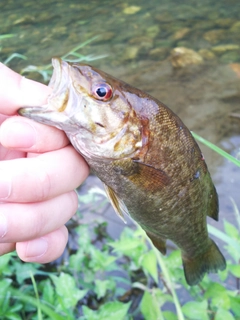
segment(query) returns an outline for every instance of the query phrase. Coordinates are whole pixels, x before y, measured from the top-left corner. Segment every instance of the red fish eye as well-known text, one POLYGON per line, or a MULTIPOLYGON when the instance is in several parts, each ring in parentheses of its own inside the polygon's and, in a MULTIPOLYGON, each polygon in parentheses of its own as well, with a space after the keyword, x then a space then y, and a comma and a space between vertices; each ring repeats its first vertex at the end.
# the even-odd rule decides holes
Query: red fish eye
POLYGON ((109 100, 112 96, 112 89, 110 85, 106 83, 101 83, 103 84, 98 84, 94 86, 93 93, 94 95, 98 100, 105 101, 109 100))

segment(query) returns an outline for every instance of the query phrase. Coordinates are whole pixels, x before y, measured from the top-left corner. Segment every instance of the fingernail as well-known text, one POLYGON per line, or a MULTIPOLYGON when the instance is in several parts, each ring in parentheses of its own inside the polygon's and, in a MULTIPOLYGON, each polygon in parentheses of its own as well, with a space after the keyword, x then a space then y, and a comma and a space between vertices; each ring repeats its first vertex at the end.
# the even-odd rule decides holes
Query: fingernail
POLYGON ((7 220, 4 214, 0 213, 0 238, 2 238, 6 235, 7 231, 7 220))
POLYGON ((1 200, 5 200, 9 197, 11 193, 12 181, 11 176, 9 174, 2 170, 0 170, 0 198, 1 200))
POLYGON ((8 147, 21 148, 29 148, 33 146, 36 142, 37 136, 35 128, 30 124, 26 122, 22 121, 12 121, 14 122, 9 122, 3 123, 1 130, 1 136, 2 144, 3 144, 8 147))
POLYGON ((31 258, 35 257, 39 257, 45 254, 48 248, 48 243, 46 239, 42 237, 43 238, 36 239, 29 241, 26 250, 26 257, 31 257, 31 258))

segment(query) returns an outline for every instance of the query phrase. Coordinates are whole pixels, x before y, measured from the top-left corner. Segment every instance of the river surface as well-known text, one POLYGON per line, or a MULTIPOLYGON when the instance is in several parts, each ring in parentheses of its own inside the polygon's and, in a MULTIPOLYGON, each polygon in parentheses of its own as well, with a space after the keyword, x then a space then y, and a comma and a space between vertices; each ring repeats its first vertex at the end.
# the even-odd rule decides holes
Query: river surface
MULTIPOLYGON (((0 0, 0 34, 14 34, 14 37, 0 40, 0 60, 5 61, 13 52, 26 56, 28 60, 16 59, 10 61, 9 66, 18 72, 28 65, 38 66, 48 64, 53 56, 62 56, 79 44, 96 36, 97 38, 79 51, 84 55, 105 55, 107 57, 90 62, 101 69, 149 93, 167 105, 176 112, 191 130, 222 148, 234 156, 240 159, 240 118, 229 116, 233 113, 240 113, 240 0, 203 0, 125 1, 121 2, 113 0, 93 1, 26 1, 0 0), (172 50, 178 46, 193 50, 200 57, 201 63, 194 61, 189 65, 174 67, 174 59, 172 50)), ((235 219, 232 199, 240 209, 240 168, 200 144, 219 195, 220 205, 220 222, 213 225, 222 227, 223 218, 235 224, 235 219)), ((113 234, 116 235, 116 230, 120 231, 123 225, 119 219, 119 225, 114 219, 113 234)), ((39 81, 43 81, 39 74, 30 73, 25 76, 39 81)), ((95 179, 91 176, 85 186, 90 187, 95 184, 95 179)), ((111 210, 110 217, 116 216, 111 210)))

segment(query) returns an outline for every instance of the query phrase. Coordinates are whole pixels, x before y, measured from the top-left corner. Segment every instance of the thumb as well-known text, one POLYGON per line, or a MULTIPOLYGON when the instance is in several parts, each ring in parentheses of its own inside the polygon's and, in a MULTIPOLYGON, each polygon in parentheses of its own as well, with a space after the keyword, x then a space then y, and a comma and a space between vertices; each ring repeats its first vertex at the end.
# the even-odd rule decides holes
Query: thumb
POLYGON ((51 92, 51 88, 47 86, 32 80, 27 79, 19 74, 13 71, 4 65, 5 64, 0 63, 0 113, 7 115, 11 115, 16 114, 17 110, 21 107, 26 106, 39 106, 44 105, 48 96, 51 92))

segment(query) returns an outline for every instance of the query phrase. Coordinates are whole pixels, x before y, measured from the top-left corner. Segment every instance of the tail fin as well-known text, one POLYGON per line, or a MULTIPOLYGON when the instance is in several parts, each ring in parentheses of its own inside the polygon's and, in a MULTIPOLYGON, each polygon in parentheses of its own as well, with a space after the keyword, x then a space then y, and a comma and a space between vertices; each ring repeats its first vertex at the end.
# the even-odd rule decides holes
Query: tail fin
POLYGON ((226 262, 224 257, 217 246, 213 240, 209 239, 209 245, 208 250, 204 253, 199 255, 192 259, 187 257, 182 257, 183 261, 184 272, 187 283, 192 286, 197 284, 201 281, 205 274, 211 272, 215 273, 219 270, 224 270, 226 267, 226 262))

